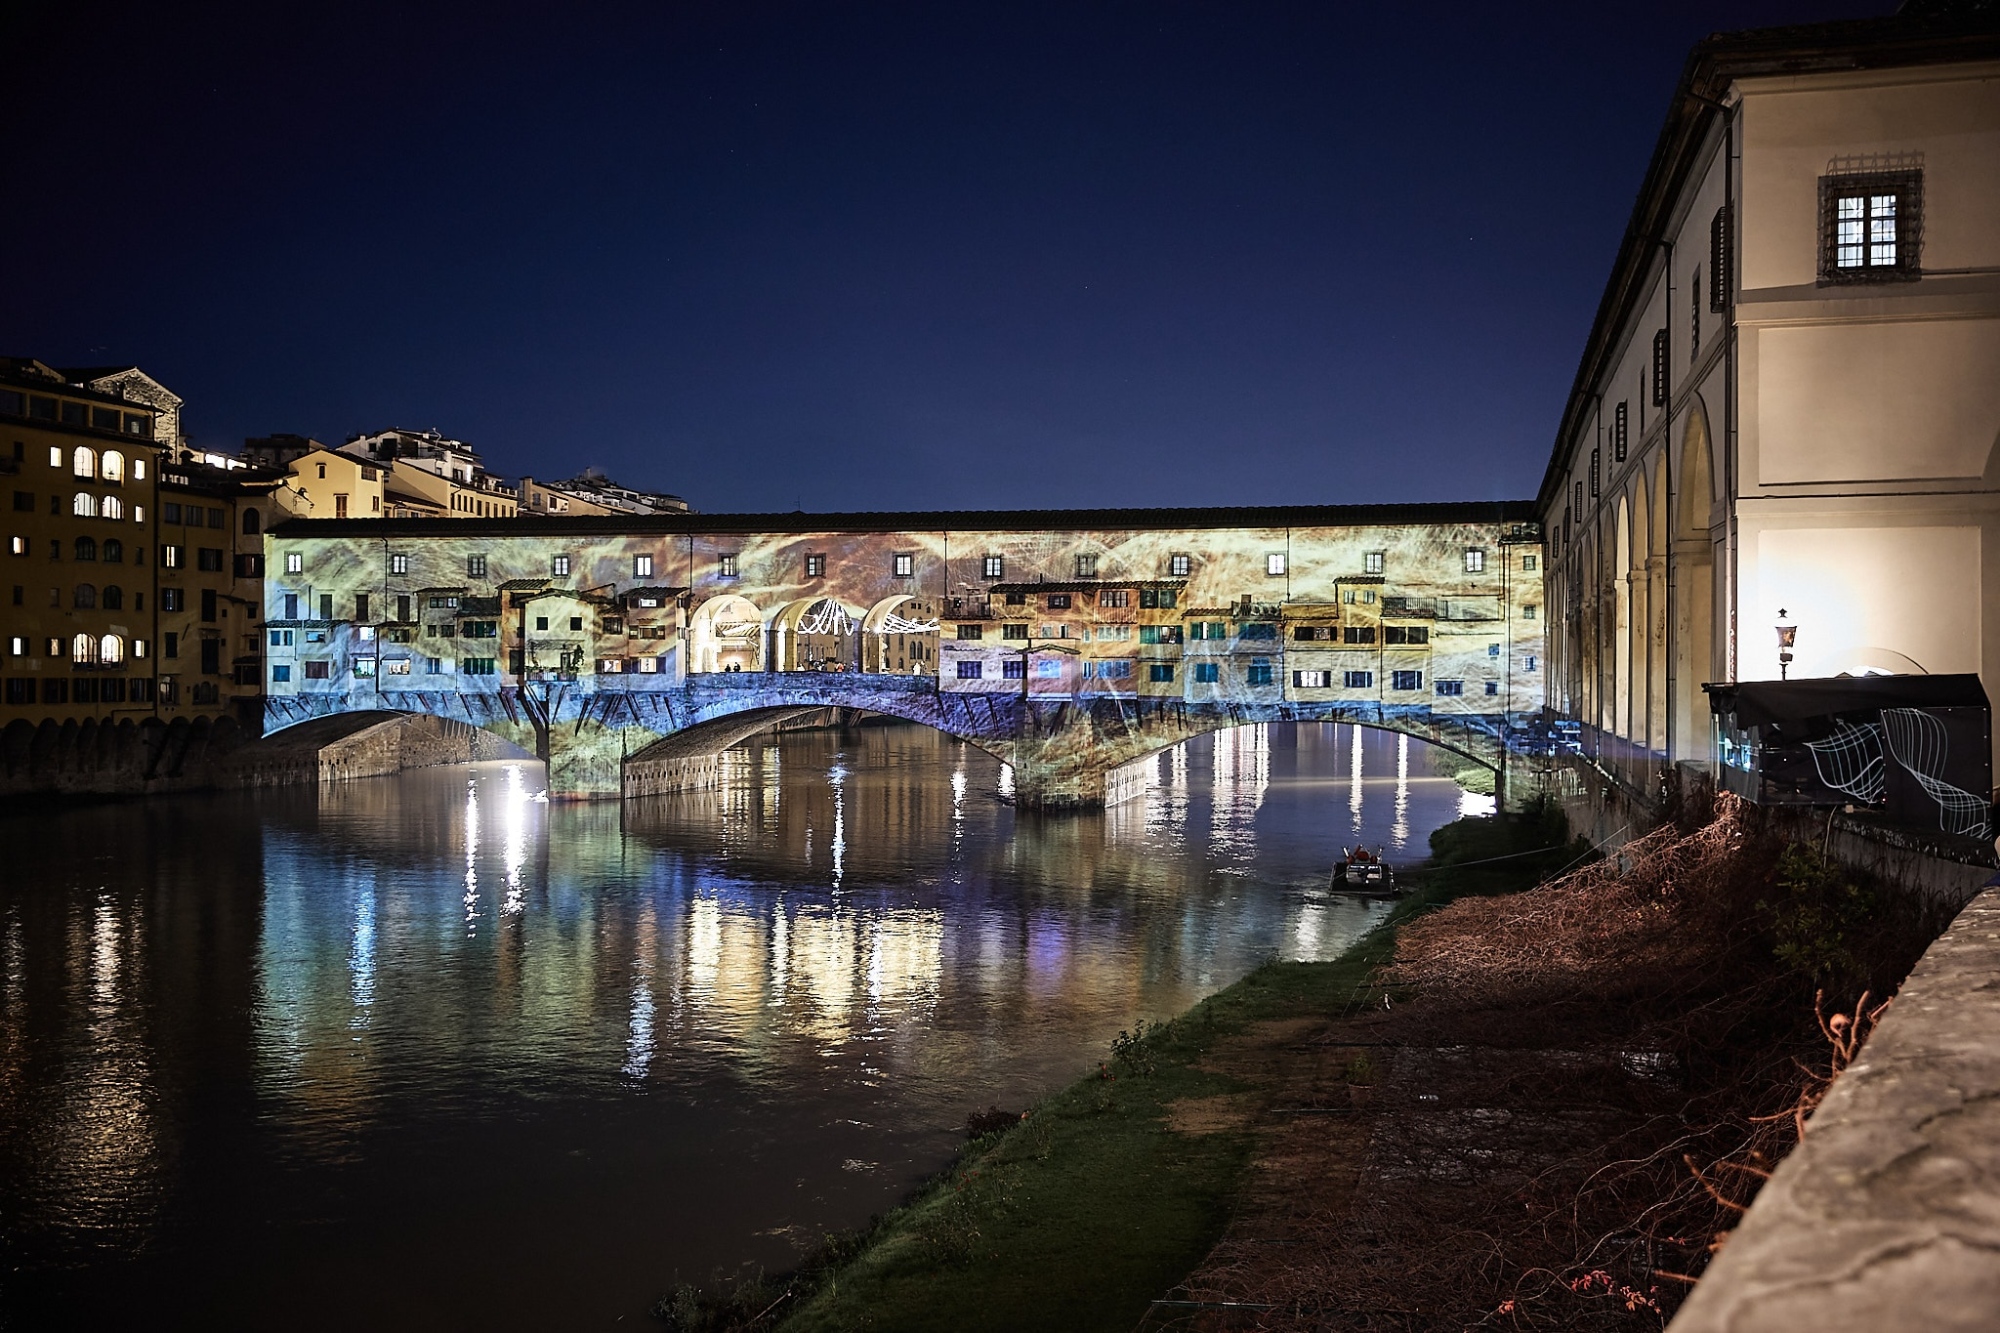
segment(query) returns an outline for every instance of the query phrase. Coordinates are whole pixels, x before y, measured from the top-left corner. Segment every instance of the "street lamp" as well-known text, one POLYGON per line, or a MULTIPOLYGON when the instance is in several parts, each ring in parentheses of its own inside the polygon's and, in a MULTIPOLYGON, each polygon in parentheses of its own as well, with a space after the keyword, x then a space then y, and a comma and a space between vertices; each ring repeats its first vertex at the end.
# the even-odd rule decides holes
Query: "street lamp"
POLYGON ((1778 613, 1778 622, 1775 626, 1779 649, 1778 656, 1782 680, 1788 679, 1788 668, 1792 661, 1797 629, 1795 624, 1790 623, 1787 611, 1782 607, 1778 613))

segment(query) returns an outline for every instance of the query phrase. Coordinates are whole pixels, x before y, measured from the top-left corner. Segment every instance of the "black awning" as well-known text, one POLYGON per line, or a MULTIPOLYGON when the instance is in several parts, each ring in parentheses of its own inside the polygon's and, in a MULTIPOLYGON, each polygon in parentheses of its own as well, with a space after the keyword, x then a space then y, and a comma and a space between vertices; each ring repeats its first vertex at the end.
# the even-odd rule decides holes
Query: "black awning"
POLYGON ((1988 700, 1977 674, 1895 675, 1823 678, 1792 681, 1704 684, 1713 714, 1733 716, 1738 727, 1780 725, 1839 714, 1893 708, 1988 707, 1988 700))

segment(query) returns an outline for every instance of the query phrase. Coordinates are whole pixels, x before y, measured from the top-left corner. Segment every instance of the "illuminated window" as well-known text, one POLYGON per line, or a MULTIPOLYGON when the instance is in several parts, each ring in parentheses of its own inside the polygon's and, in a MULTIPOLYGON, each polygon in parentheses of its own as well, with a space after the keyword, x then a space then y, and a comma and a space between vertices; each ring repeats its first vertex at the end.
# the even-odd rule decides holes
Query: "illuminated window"
POLYGON ((94 451, 80 446, 74 450, 72 457, 72 471, 75 476, 81 478, 90 478, 97 475, 97 460, 94 451))
POLYGON ((1384 573, 1386 553, 1382 551, 1371 551, 1364 554, 1364 572, 1368 574, 1380 574, 1384 573))
POLYGON ((101 457, 100 473, 103 480, 108 483, 122 483, 124 479, 124 458, 118 451, 106 451, 101 457))
POLYGON ((985 555, 982 562, 982 577, 988 580, 1001 580, 1004 576, 1004 558, 999 555, 985 555))
MULTIPOLYGON (((146 465, 144 459, 135 459, 132 464, 131 472, 134 480, 143 481, 146 477, 146 465)), ((147 433, 151 434, 149 429, 147 433)))
MULTIPOLYGON (((398 575, 404 575, 408 573, 409 567, 409 557, 404 554, 393 554, 389 557, 391 574, 398 575)), ((288 572, 297 572, 290 569, 288 564, 288 572)))
POLYGON ((824 554, 807 554, 804 561, 805 573, 806 578, 819 578, 825 576, 826 558, 824 554))
POLYGON ((123 516, 123 502, 118 496, 106 496, 101 500, 100 517, 111 520, 121 520, 123 516))
POLYGON ((116 635, 105 635, 99 641, 99 662, 103 665, 115 665, 122 664, 126 657, 124 640, 116 635))
POLYGON ((26 557, 29 553, 29 539, 19 536, 9 537, 9 551, 11 555, 26 557))
POLYGON ((1904 170, 1836 174, 1820 178, 1821 252, 1819 279, 1823 283, 1846 283, 1876 280, 1915 280, 1920 274, 1922 170, 1904 170))
POLYGON ((1331 672, 1326 670, 1298 670, 1293 672, 1293 683, 1296 688, 1329 688, 1331 683, 1331 672))
POLYGON ((96 497, 88 493, 80 492, 73 497, 72 506, 72 515, 79 517, 96 517, 98 512, 98 503, 96 497))
POLYGON ((654 557, 649 554, 634 555, 633 569, 634 577, 641 578, 651 577, 654 572, 654 557))
POLYGON ((1466 572, 1483 572, 1486 552, 1481 548, 1466 548, 1464 552, 1464 566, 1466 572))
POLYGON ((1191 570, 1191 556, 1184 554, 1175 554, 1170 557, 1169 564, 1169 574, 1173 577, 1187 577, 1191 570))
POLYGON ((1282 553, 1268 553, 1266 559, 1266 570, 1267 576, 1284 576, 1287 571, 1287 556, 1282 553))
POLYGON ((718 576, 726 578, 738 577, 738 553, 725 553, 718 556, 718 576))
POLYGON ((913 576, 914 562, 913 554, 905 553, 897 553, 892 556, 892 574, 896 577, 909 577, 913 576))
POLYGON ((285 555, 285 573, 290 574, 302 573, 303 567, 303 553, 291 552, 285 555))

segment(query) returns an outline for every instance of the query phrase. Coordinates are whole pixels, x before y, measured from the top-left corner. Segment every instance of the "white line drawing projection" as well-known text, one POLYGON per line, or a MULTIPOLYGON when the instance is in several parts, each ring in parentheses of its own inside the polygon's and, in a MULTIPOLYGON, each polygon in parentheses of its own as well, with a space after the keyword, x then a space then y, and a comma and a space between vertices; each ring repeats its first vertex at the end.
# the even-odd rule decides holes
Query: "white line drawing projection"
POLYGON ((1806 742, 1821 782, 1831 789, 1841 791, 1867 804, 1877 803, 1884 797, 1886 786, 1886 767, 1882 752, 1882 729, 1872 724, 1855 724, 1837 718, 1834 735, 1824 740, 1806 742))
POLYGON ((1988 802, 1984 797, 1965 791, 1941 780, 1949 752, 1947 732, 1942 720, 1916 709, 1884 709, 1881 715, 1890 755, 1916 778, 1921 787, 1940 807, 1940 828, 1948 833, 1984 839, 1988 833, 1988 802))

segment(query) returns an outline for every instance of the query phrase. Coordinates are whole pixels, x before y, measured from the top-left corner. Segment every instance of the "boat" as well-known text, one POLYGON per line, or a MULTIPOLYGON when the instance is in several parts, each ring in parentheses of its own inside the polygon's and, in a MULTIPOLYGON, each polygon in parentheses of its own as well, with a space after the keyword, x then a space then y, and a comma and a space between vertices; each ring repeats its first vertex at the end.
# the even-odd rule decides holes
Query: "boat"
POLYGON ((1331 888, 1378 893, 1398 893, 1394 871, 1380 855, 1380 849, 1372 853, 1364 847, 1357 846, 1352 849, 1343 848, 1343 856, 1333 869, 1331 888))

